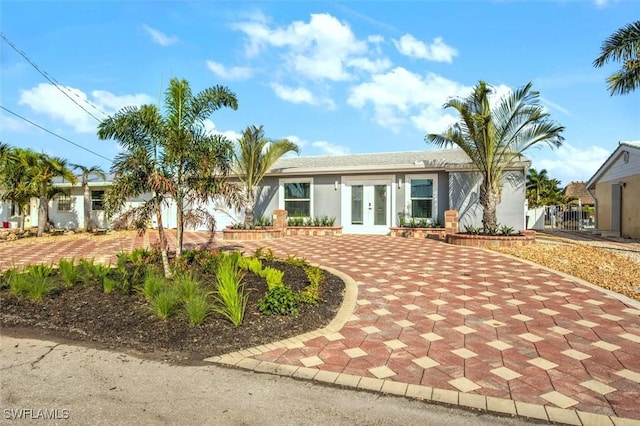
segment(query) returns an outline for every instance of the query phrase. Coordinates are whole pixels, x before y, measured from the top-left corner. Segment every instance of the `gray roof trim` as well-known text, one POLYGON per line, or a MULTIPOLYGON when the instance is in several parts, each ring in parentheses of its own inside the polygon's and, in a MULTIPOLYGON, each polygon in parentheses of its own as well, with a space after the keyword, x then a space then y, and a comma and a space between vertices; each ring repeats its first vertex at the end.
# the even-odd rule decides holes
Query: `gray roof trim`
MULTIPOLYGON (((475 167, 466 154, 460 149, 400 152, 344 155, 340 156, 318 156, 281 158, 268 173, 269 176, 302 175, 342 174, 371 173, 390 171, 401 172, 450 171, 476 171, 475 167)), ((530 166, 530 161, 524 157, 509 169, 518 169, 530 166)))
POLYGON ((634 149, 640 151, 640 141, 620 141, 617 147, 603 163, 600 167, 594 174, 587 182, 586 186, 588 190, 593 190, 599 180, 611 167, 616 160, 621 156, 623 151, 627 148, 634 149))

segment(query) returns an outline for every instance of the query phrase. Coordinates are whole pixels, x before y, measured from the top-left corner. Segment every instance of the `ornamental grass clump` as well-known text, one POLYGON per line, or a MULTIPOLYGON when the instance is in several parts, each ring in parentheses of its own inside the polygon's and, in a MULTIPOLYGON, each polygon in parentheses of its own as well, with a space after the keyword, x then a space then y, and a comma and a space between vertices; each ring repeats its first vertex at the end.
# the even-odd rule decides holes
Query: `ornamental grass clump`
POLYGON ((189 323, 193 326, 202 324, 212 311, 212 307, 206 294, 197 294, 183 302, 185 316, 189 323))
POLYGON ((162 320, 166 320, 175 314, 179 306, 180 300, 176 291, 170 287, 165 287, 150 300, 150 308, 155 315, 162 320))
POLYGON ((221 257, 216 273, 216 290, 213 294, 214 301, 213 310, 228 319, 236 327, 242 323, 246 309, 249 294, 245 294, 243 282, 244 274, 240 269, 238 265, 239 253, 235 252, 236 254, 231 253, 221 257))
POLYGON ((313 305, 317 305, 322 300, 321 295, 321 285, 325 278, 323 270, 316 266, 311 266, 304 269, 309 281, 309 283, 298 295, 300 302, 313 305))
POLYGON ((174 282, 175 282, 174 287, 176 291, 181 302, 185 303, 191 299, 204 293, 198 280, 190 273, 185 273, 175 277, 174 282))
POLYGON ((146 300, 150 302, 162 291, 167 287, 167 283, 164 277, 158 273, 154 271, 149 271, 146 275, 142 286, 140 290, 146 300))
POLYGON ((75 264, 75 258, 69 259, 61 259, 58 264, 59 273, 62 280, 63 286, 68 287, 73 287, 76 283, 80 281, 80 273, 79 269, 75 264))

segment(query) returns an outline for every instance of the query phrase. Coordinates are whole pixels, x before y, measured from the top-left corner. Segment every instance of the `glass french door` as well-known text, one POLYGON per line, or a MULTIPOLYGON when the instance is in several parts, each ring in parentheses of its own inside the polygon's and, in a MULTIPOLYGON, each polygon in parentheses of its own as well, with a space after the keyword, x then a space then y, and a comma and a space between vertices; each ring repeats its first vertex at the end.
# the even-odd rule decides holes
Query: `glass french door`
POLYGON ((388 232, 389 225, 390 197, 390 184, 386 183, 364 183, 354 183, 347 186, 350 190, 350 208, 349 227, 351 232, 358 233, 384 233, 388 232))

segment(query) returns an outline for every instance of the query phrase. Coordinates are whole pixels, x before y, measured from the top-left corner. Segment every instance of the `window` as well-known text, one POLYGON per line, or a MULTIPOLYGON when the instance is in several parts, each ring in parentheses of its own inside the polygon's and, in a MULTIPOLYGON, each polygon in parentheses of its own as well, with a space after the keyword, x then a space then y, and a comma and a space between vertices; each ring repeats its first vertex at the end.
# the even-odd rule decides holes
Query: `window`
POLYGON ((94 211, 99 210, 103 210, 103 206, 104 190, 100 190, 96 191, 91 191, 91 209, 94 211))
POLYGON ((413 177, 407 176, 407 200, 410 217, 414 219, 420 219, 435 220, 437 217, 436 202, 436 191, 437 179, 435 175, 422 175, 413 177))
POLYGON ((70 212, 71 210, 71 196, 67 194, 59 194, 57 197, 57 211, 60 212, 70 212))
POLYGON ((313 178, 288 178, 286 179, 280 179, 279 186, 279 197, 278 208, 287 210, 289 217, 313 217, 313 178))

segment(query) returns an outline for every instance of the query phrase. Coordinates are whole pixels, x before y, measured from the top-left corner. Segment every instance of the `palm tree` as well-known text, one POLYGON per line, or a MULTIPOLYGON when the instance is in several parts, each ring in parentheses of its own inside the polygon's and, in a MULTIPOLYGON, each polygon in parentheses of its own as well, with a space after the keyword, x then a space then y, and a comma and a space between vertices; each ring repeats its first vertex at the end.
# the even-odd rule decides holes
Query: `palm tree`
POLYGON ((543 168, 539 173, 535 168, 530 168, 527 175, 526 182, 527 197, 528 201, 528 205, 533 208, 540 206, 541 194, 544 188, 548 185, 549 181, 547 170, 543 168))
POLYGON ((37 236, 39 237, 43 235, 48 223, 48 206, 54 178, 61 178, 73 184, 77 183, 77 178, 68 166, 67 160, 59 157, 51 157, 43 153, 33 157, 28 157, 28 172, 32 187, 36 190, 39 199, 38 214, 38 227, 37 236))
POLYGON ((165 277, 171 275, 168 259, 168 245, 162 221, 162 209, 166 202, 166 196, 174 191, 173 184, 163 163, 164 159, 160 151, 164 123, 158 109, 152 105, 144 105, 140 107, 127 107, 101 122, 98 127, 98 135, 100 139, 117 139, 124 151, 117 155, 111 168, 116 177, 111 185, 105 192, 104 200, 105 214, 109 217, 117 216, 123 222, 127 224, 132 223, 140 233, 144 233, 151 223, 155 214, 165 277), (153 196, 139 206, 125 209, 127 200, 149 193, 153 196))
POLYGON ((6 190, 0 198, 4 201, 11 201, 17 206, 21 217, 19 233, 23 233, 25 229, 25 223, 26 215, 31 199, 38 196, 37 188, 33 185, 31 177, 32 171, 29 165, 36 162, 35 158, 42 155, 32 150, 13 147, 4 153, 4 160, 2 164, 1 177, 0 181, 6 190))
POLYGON ((531 90, 531 82, 498 99, 493 106, 489 96, 494 92, 492 87, 480 80, 468 97, 451 99, 445 103, 444 108, 454 108, 460 116, 459 121, 451 126, 442 134, 429 134, 425 137, 426 141, 440 147, 458 147, 466 153, 483 177, 480 189, 480 203, 483 209, 483 225, 485 229, 494 228, 497 224, 496 210, 500 195, 500 185, 503 179, 505 170, 516 162, 527 149, 540 143, 546 143, 552 147, 559 147, 564 139, 561 135, 564 128, 550 119, 548 114, 538 103, 539 93, 531 90))
POLYGON ((593 63, 594 67, 602 67, 611 60, 622 61, 622 68, 607 78, 608 88, 612 95, 617 94, 626 94, 640 87, 640 21, 636 21, 618 30, 606 39, 601 46, 601 54, 593 63))
MULTIPOLYGON (((221 138, 215 138, 205 132, 205 120, 209 118, 213 112, 223 107, 228 107, 235 110, 238 106, 237 99, 234 93, 224 86, 216 86, 205 89, 194 96, 187 81, 172 78, 165 94, 165 107, 167 111, 163 127, 163 145, 165 160, 175 184, 173 196, 176 204, 177 214, 176 256, 180 256, 182 252, 185 219, 184 215, 189 199, 197 198, 193 188, 189 188, 188 184, 194 175, 209 172, 192 168, 199 163, 197 156, 200 151, 199 145, 214 145, 221 142, 221 138)), ((216 159, 215 170, 223 172, 229 169, 230 157, 222 155, 216 159)), ((210 147, 209 152, 224 151, 224 147, 210 147)))
POLYGON ((82 172, 81 181, 84 191, 84 228, 86 232, 92 232, 91 219, 91 193, 89 185, 89 178, 92 174, 100 178, 104 181, 106 179, 106 175, 102 168, 98 166, 87 167, 82 165, 72 164, 73 169, 74 168, 82 172))
POLYGON ((267 139, 264 134, 263 126, 258 127, 254 126, 249 126, 244 131, 242 137, 238 139, 238 148, 235 154, 234 171, 244 186, 245 196, 246 201, 245 206, 245 219, 244 224, 245 228, 250 228, 254 223, 254 213, 256 197, 256 190, 265 175, 280 157, 289 152, 294 152, 299 153, 299 147, 295 144, 286 139, 274 140, 267 139))

